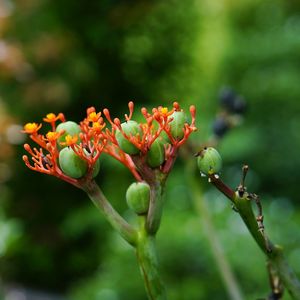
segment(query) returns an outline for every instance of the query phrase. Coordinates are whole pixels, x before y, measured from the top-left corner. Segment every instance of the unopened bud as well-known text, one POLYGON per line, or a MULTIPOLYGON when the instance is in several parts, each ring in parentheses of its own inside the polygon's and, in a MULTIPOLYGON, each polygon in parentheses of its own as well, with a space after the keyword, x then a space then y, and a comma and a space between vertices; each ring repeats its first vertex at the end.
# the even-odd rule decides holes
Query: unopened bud
POLYGON ((173 119, 169 124, 170 127, 170 131, 172 135, 175 139, 182 139, 184 135, 184 125, 186 122, 186 117, 183 111, 176 111, 169 117, 173 119))
POLYGON ((126 194, 126 200, 129 207, 131 209, 138 215, 145 214, 147 213, 149 207, 150 197, 150 187, 147 183, 143 182, 135 182, 137 183, 132 183, 128 188, 126 194))
POLYGON ((217 174, 219 173, 222 167, 222 159, 220 155, 217 150, 211 147, 207 147, 209 148, 205 148, 199 152, 199 155, 197 161, 198 167, 201 173, 206 175, 217 174))
POLYGON ((73 178, 79 178, 83 177, 86 173, 88 168, 87 162, 81 158, 69 147, 64 147, 59 153, 59 163, 60 167, 65 174, 73 178))
POLYGON ((152 144, 147 154, 147 162, 150 167, 154 168, 158 167, 164 162, 165 158, 165 150, 163 141, 162 141, 157 138, 152 144))

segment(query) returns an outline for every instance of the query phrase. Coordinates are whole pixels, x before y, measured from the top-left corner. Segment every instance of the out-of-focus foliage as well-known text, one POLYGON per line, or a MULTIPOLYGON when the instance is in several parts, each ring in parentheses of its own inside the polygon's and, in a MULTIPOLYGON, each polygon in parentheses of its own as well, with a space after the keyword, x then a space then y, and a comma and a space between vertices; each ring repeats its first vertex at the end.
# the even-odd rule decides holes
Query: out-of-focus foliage
MULTIPOLYGON (((193 103, 197 106, 199 131, 192 139, 201 144, 210 137, 212 120, 218 109, 218 93, 222 86, 229 85, 247 99, 249 108, 244 122, 240 127, 229 132, 218 147, 226 165, 222 176, 234 186, 240 181, 240 165, 245 162, 250 163, 249 189, 269 197, 263 197, 267 230, 275 242, 282 243, 293 266, 300 273, 298 182, 300 178, 299 152, 300 106, 298 102, 300 97, 300 3, 295 0, 220 1, 216 0, 120 1, 71 1, 3 0, 0 4, 0 268, 0 277, 7 283, 15 282, 38 289, 46 289, 68 294, 74 300, 97 299, 105 300, 144 299, 144 290, 132 249, 123 244, 81 191, 50 177, 30 172, 21 161, 23 137, 19 135, 20 123, 40 120, 48 112, 64 112, 66 117, 78 121, 84 117, 86 107, 93 105, 100 109, 108 106, 115 115, 124 114, 129 100, 135 100, 138 106, 169 105, 174 99, 186 106, 193 103)), ((165 213, 158 239, 158 245, 163 274, 171 299, 225 299, 226 295, 206 241, 204 228, 193 207, 190 195, 183 178, 184 162, 179 160, 168 181, 165 213)), ((212 192, 199 177, 225 250, 248 299, 266 296, 269 291, 264 259, 228 203, 219 194, 212 192)), ((101 171, 97 179, 107 196, 120 212, 128 214, 125 199, 126 188, 133 180, 122 166, 103 155, 101 171)))

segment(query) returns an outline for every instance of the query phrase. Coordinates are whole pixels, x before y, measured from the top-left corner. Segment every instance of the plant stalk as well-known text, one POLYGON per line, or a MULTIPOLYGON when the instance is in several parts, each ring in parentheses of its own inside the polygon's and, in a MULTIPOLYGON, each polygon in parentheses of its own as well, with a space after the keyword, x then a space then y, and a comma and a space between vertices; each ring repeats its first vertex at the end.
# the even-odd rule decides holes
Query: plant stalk
POLYGON ((163 209, 163 184, 165 183, 158 181, 154 181, 156 182, 150 184, 150 200, 149 211, 147 217, 146 223, 145 225, 148 233, 154 235, 155 235, 159 228, 161 220, 163 209))
POLYGON ((155 243, 155 235, 149 234, 145 228, 146 218, 145 216, 140 216, 140 229, 138 233, 138 236, 136 248, 136 253, 142 276, 143 276, 145 287, 149 300, 166 300, 167 298, 165 288, 159 274, 158 265, 157 253, 155 243))
POLYGON ((258 225, 257 220, 254 214, 249 196, 246 192, 239 196, 239 192, 234 192, 227 186, 218 178, 213 175, 210 177, 211 181, 217 189, 218 189, 233 202, 234 205, 252 236, 261 250, 264 252, 268 260, 276 270, 283 284, 290 294, 293 299, 300 300, 300 282, 295 273, 289 265, 284 256, 281 247, 275 245, 270 241, 265 232, 262 233, 258 225), (226 191, 231 190, 231 193, 224 193, 224 186, 226 186, 226 191))
POLYGON ((102 213, 107 220, 116 231, 131 245, 135 246, 137 241, 137 231, 115 210, 106 198, 99 187, 95 181, 91 181, 84 189, 94 204, 102 213))

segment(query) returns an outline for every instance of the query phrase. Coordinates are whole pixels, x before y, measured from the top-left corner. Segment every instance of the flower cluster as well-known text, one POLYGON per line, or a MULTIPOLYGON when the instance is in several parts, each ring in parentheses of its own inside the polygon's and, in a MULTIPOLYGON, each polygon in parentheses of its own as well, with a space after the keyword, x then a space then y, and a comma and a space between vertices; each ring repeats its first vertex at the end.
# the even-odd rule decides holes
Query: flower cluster
POLYGON ((169 172, 176 158, 179 147, 185 143, 191 133, 196 130, 195 123, 195 106, 190 106, 191 123, 187 123, 185 114, 176 101, 170 111, 165 107, 153 108, 151 114, 146 108, 142 108, 141 112, 146 122, 140 124, 132 119, 134 108, 133 102, 129 102, 129 115, 125 114, 125 122, 121 123, 119 118, 112 119, 108 108, 98 113, 94 107, 87 108, 87 114, 83 121, 78 124, 72 121, 67 121, 62 113, 56 115, 50 112, 43 120, 50 125, 50 130, 44 134, 39 133, 44 125, 36 123, 26 123, 23 132, 28 134, 39 147, 32 147, 28 144, 23 145, 25 149, 31 156, 31 163, 27 155, 23 155, 23 160, 28 167, 33 170, 58 177, 79 187, 96 176, 99 170, 99 157, 102 153, 106 153, 124 164, 132 173, 138 181, 143 181, 143 168, 156 169, 163 173, 169 172), (104 122, 103 114, 106 119, 108 124, 104 122))

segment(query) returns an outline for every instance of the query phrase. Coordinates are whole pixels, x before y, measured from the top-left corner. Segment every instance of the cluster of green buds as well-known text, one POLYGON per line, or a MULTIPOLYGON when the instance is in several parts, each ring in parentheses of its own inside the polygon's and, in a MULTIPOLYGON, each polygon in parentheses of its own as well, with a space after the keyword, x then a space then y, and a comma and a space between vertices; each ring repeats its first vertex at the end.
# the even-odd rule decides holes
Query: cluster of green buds
POLYGON ((140 110, 146 122, 139 123, 132 119, 134 108, 133 102, 129 102, 129 115, 125 114, 125 121, 121 122, 119 118, 112 119, 108 108, 98 113, 94 107, 88 108, 86 117, 78 124, 72 121, 67 121, 61 112, 57 115, 50 113, 42 120, 50 125, 50 130, 44 134, 40 133, 43 125, 36 123, 28 123, 24 126, 24 130, 39 147, 33 147, 28 144, 23 145, 25 149, 31 156, 31 162, 27 155, 23 155, 24 162, 30 169, 58 177, 78 187, 82 188, 97 175, 100 169, 99 157, 102 153, 106 153, 121 162, 131 171, 139 185, 144 182, 150 184, 155 178, 157 171, 162 174, 168 174, 176 158, 179 147, 185 143, 191 133, 196 130, 195 123, 195 106, 190 106, 191 122, 187 122, 185 113, 175 101, 171 110, 165 107, 153 108, 150 114, 145 107, 140 110), (107 121, 108 125, 104 122, 103 114, 107 121))

